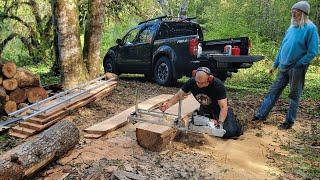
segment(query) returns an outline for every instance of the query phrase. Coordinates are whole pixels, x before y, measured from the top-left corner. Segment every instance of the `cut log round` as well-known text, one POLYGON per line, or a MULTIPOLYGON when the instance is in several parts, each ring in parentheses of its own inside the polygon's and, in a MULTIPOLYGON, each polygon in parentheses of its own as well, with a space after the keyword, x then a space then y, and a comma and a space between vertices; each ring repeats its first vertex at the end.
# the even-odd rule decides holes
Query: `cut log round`
POLYGON ((6 103, 5 101, 4 107, 3 105, 4 110, 7 114, 11 113, 17 110, 17 103, 13 101, 7 101, 6 103))
POLYGON ((25 103, 22 103, 18 104, 17 109, 18 107, 18 110, 28 106, 29 105, 25 103))
POLYGON ((22 88, 23 87, 29 87, 27 86, 37 87, 41 85, 40 82, 40 76, 33 73, 25 69, 19 68, 18 67, 17 72, 14 77, 18 82, 18 86, 22 88))
POLYGON ((3 64, 2 67, 2 73, 5 77, 10 78, 14 77, 16 73, 17 69, 15 63, 11 62, 7 62, 3 64))
POLYGON ((10 91, 14 90, 18 87, 18 83, 16 79, 14 78, 10 78, 12 79, 7 79, 3 80, 3 86, 6 90, 10 91))
POLYGON ((48 97, 48 95, 45 89, 41 87, 31 87, 33 88, 28 88, 26 89, 28 102, 33 103, 37 102, 38 101, 42 100, 48 97))
POLYGON ((27 99, 27 97, 25 89, 22 89, 18 88, 16 89, 10 93, 9 98, 10 96, 10 100, 15 101, 17 103, 22 103, 26 101, 27 99))
POLYGON ((76 145, 79 141, 79 131, 75 125, 69 121, 65 120, 59 122, 47 130, 38 135, 34 138, 24 143, 1 155, 0 160, 0 169, 1 179, 23 179, 30 176, 42 168, 53 160, 58 158, 66 153, 76 145))

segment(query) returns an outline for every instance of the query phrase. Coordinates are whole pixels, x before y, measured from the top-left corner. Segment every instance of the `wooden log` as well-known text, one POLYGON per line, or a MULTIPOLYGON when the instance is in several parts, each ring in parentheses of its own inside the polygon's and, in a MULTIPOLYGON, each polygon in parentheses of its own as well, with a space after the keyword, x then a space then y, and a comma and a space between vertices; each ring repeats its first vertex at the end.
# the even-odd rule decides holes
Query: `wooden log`
POLYGON ((2 84, 3 80, 3 76, 1 74, 0 76, 0 86, 2 84))
POLYGON ((21 109, 28 106, 29 105, 25 103, 22 103, 18 104, 17 108, 20 109, 21 109))
POLYGON ((8 114, 17 110, 17 103, 13 101, 9 101, 5 102, 5 103, 3 107, 4 111, 8 114))
POLYGON ((174 138, 176 136, 177 130, 174 129, 170 127, 161 125, 154 124, 143 122, 145 123, 138 123, 137 127, 136 128, 136 136, 138 144, 143 147, 149 150, 158 152, 164 150, 166 147, 174 138))
POLYGON ((6 95, 6 91, 1 85, 0 87, 0 103, 3 104, 6 102, 7 94, 6 95))
POLYGON ((3 86, 6 90, 11 91, 15 90, 18 86, 18 83, 16 79, 14 78, 10 78, 12 79, 7 79, 3 80, 3 86))
POLYGON ((27 88, 26 91, 28 102, 33 103, 37 102, 38 101, 42 100, 48 97, 48 95, 45 89, 41 87, 33 87, 31 88, 27 88))
POLYGON ((20 88, 25 87, 39 87, 41 85, 40 80, 40 76, 33 73, 27 70, 22 68, 18 68, 17 71, 16 75, 13 77, 18 80, 18 85, 20 88))
POLYGON ((18 88, 14 90, 15 91, 10 92, 9 98, 11 99, 9 100, 15 101, 17 103, 22 103, 26 101, 27 99, 27 95, 25 89, 22 89, 18 88))
POLYGON ((15 75, 17 71, 17 68, 15 63, 11 62, 7 62, 3 64, 2 67, 2 73, 5 77, 9 78, 13 78, 15 75))
POLYGON ((0 160, 0 169, 1 179, 23 179, 29 177, 52 161, 60 157, 66 153, 76 145, 79 141, 79 131, 75 125, 69 121, 65 120, 56 124, 47 130, 28 141, 1 155, 0 160))

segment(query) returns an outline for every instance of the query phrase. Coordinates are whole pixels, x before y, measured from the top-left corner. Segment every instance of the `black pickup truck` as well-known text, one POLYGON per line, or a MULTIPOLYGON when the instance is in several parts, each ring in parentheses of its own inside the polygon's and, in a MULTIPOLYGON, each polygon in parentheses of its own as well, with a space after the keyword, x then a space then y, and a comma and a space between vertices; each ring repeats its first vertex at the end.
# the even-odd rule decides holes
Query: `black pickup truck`
POLYGON ((263 56, 253 56, 249 55, 250 41, 248 37, 235 38, 216 40, 204 41, 202 30, 198 23, 191 21, 193 18, 179 19, 174 19, 163 16, 138 23, 139 25, 131 29, 123 38, 116 41, 117 45, 110 48, 104 58, 103 63, 105 72, 112 72, 117 74, 126 73, 144 74, 147 79, 154 79, 159 85, 170 85, 180 78, 185 75, 190 77, 192 70, 200 66, 208 66, 214 75, 223 81, 233 73, 237 72, 241 68, 249 68, 255 62, 263 59, 263 56), (240 48, 240 56, 228 55, 224 54, 226 45, 236 46, 240 48))

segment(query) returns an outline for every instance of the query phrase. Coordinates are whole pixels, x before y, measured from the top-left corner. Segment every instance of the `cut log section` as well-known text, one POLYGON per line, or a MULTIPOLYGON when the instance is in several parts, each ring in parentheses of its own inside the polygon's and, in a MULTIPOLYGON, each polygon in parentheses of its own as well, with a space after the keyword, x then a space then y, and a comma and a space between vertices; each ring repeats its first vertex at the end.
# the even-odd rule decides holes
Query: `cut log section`
POLYGON ((45 89, 41 87, 33 87, 31 88, 27 88, 26 91, 28 102, 33 103, 37 102, 44 99, 48 97, 48 95, 45 89))
POLYGON ((0 76, 0 85, 2 85, 3 80, 3 76, 1 74, 0 76))
POLYGON ((18 67, 17 72, 14 77, 18 82, 18 85, 20 88, 25 87, 40 87, 41 85, 40 80, 40 76, 32 73, 32 72, 29 71, 18 67))
POLYGON ((65 120, 58 123, 49 129, 40 134, 33 139, 28 141, 1 155, 0 160, 0 169, 1 179, 23 179, 30 176, 45 166, 53 160, 60 157, 66 153, 76 145, 79 141, 79 131, 75 125, 69 121, 65 120))
POLYGON ((18 83, 16 79, 12 78, 11 79, 7 79, 3 80, 3 86, 6 90, 11 91, 15 90, 18 86, 18 83))
POLYGON ((17 110, 17 103, 13 101, 9 101, 5 102, 5 103, 3 107, 4 111, 8 114, 13 112, 17 110))
POLYGON ((26 101, 27 99, 27 95, 25 91, 25 89, 22 89, 18 88, 13 91, 9 93, 11 94, 9 96, 10 100, 15 101, 17 103, 22 103, 26 101))
POLYGON ((5 77, 10 78, 14 77, 16 73, 17 69, 17 68, 15 64, 16 63, 11 62, 7 62, 3 64, 2 67, 2 73, 5 77))
POLYGON ((136 128, 136 135, 138 144, 143 147, 149 150, 158 152, 164 150, 166 147, 174 138, 176 136, 177 130, 167 126, 160 125, 148 123, 144 122, 146 123, 138 123, 137 127, 136 128))

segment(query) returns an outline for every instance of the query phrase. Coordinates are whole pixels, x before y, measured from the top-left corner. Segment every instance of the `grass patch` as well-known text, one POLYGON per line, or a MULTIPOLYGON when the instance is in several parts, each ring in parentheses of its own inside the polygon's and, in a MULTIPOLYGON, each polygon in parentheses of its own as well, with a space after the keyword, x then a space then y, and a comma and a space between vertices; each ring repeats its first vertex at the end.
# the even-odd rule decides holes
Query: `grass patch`
POLYGON ((0 142, 3 142, 9 139, 10 138, 8 134, 3 134, 5 135, 0 135, 0 142))
POLYGON ((298 141, 291 141, 285 144, 280 147, 285 150, 290 152, 290 156, 283 156, 278 154, 274 154, 274 157, 281 160, 280 164, 277 165, 286 173, 292 174, 296 177, 304 179, 318 179, 320 176, 320 151, 319 147, 320 131, 320 124, 315 122, 310 124, 311 128, 307 128, 310 130, 304 130, 300 132, 295 135, 298 141))

